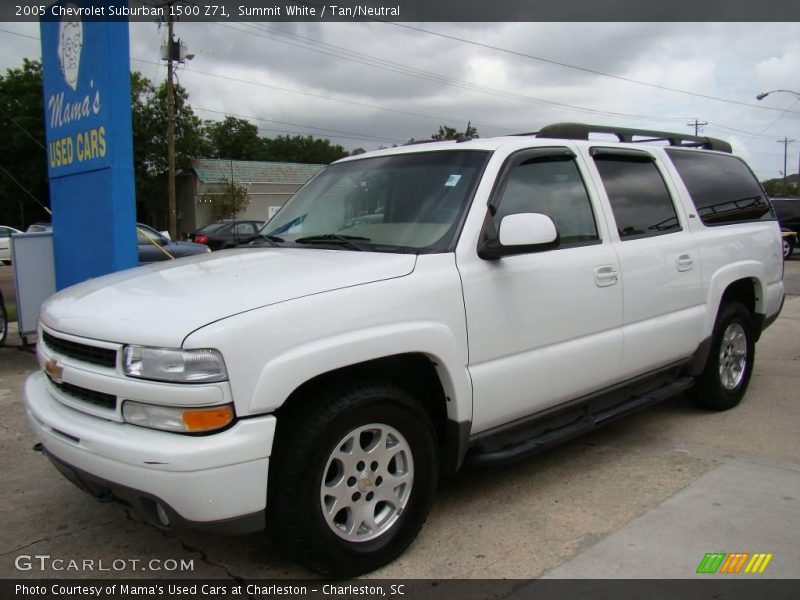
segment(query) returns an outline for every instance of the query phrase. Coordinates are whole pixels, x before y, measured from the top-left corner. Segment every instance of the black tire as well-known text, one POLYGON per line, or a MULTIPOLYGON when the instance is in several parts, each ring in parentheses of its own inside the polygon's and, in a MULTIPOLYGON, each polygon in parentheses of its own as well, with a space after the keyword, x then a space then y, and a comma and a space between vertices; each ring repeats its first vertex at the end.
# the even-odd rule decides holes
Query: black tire
MULTIPOLYGON (((438 484, 438 459, 434 428, 425 410, 405 390, 380 382, 356 384, 329 389, 317 389, 313 397, 300 399, 280 415, 270 464, 267 504, 268 531, 275 543, 294 559, 326 575, 337 577, 353 577, 380 567, 392 561, 412 543, 427 518, 438 484), (327 485, 337 449, 344 448, 342 441, 362 427, 377 424, 400 433, 411 454, 412 478, 402 511, 389 510, 394 516, 384 522, 385 529, 372 539, 355 541, 345 539, 327 521, 322 505, 323 485, 327 485)), ((352 488, 354 505, 357 491, 365 492, 362 501, 369 499, 368 489, 374 489, 369 510, 377 515, 393 507, 376 499, 377 487, 361 489, 363 479, 359 479, 356 487, 352 488)), ((381 484, 381 477, 372 474, 362 476, 369 486, 381 484)), ((353 472, 347 471, 338 480, 350 486, 353 472)), ((354 510, 343 508, 344 514, 355 514, 354 510)), ((334 510, 329 515, 340 514, 334 510)))
POLYGON ((696 405, 707 409, 719 411, 727 410, 736 406, 740 403, 748 387, 755 359, 755 347, 752 316, 745 306, 738 302, 728 302, 721 307, 714 329, 711 348, 704 370, 696 379, 695 386, 686 393, 696 405), (736 361, 731 350, 732 345, 725 335, 731 333, 744 335, 743 346, 745 353, 742 369, 723 369, 726 364, 734 365, 736 361), (727 382, 723 370, 728 377, 727 382))
POLYGON ((782 240, 783 256, 784 260, 788 260, 791 256, 794 250, 794 245, 791 240, 792 239, 787 238, 783 238, 782 240))
POLYGON ((1 295, 0 297, 0 347, 4 344, 7 337, 8 329, 8 322, 6 310, 1 295))

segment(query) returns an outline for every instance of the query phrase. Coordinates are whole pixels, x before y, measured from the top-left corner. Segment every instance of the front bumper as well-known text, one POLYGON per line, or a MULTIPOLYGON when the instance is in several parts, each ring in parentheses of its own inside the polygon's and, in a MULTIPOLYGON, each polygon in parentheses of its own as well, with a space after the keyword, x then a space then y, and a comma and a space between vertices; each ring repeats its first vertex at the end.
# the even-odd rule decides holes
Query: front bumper
POLYGON ((229 429, 219 433, 202 436, 190 436, 151 430, 86 414, 63 405, 50 395, 43 372, 35 372, 25 381, 24 398, 29 422, 57 468, 81 488, 102 499, 119 500, 133 507, 149 520, 162 525, 154 507, 160 502, 171 524, 214 529, 240 533, 262 528, 266 501, 269 460, 276 420, 270 415, 242 419, 229 429))

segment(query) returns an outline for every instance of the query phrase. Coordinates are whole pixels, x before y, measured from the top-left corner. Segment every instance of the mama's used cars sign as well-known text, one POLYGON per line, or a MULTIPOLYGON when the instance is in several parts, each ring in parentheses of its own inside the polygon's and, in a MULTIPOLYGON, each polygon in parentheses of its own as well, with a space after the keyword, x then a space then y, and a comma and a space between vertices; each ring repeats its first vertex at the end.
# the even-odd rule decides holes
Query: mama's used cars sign
MULTIPOLYGON (((51 177, 106 167, 109 163, 107 139, 110 127, 108 106, 113 101, 108 60, 109 29, 91 24, 84 24, 80 17, 68 13, 60 18, 42 22, 42 51, 46 58, 44 71, 45 113, 48 144, 47 149, 49 173, 51 177)), ((63 2, 66 8, 75 2, 63 2)))
POLYGON ((60 0, 49 6, 40 23, 42 50, 47 156, 52 216, 56 279, 58 289, 98 276, 134 266, 137 262, 135 199, 133 169, 128 22, 117 19, 113 21, 92 15, 104 14, 99 9, 117 0, 60 0))

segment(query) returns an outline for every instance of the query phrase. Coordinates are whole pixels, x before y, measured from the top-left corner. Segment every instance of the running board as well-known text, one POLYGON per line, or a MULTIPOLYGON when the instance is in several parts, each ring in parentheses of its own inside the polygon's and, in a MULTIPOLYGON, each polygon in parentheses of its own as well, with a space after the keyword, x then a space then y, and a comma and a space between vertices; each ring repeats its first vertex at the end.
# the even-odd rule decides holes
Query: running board
POLYGON ((684 377, 643 393, 630 396, 627 400, 591 414, 585 414, 566 424, 557 424, 558 420, 563 420, 563 415, 557 413, 538 423, 534 436, 522 441, 516 441, 497 450, 483 451, 478 447, 474 447, 467 455, 465 463, 472 466, 486 466, 511 463, 528 457, 538 452, 569 440, 598 427, 608 424, 624 416, 634 413, 687 390, 693 386, 694 378, 684 377), (547 421, 553 422, 553 427, 547 427, 547 421))

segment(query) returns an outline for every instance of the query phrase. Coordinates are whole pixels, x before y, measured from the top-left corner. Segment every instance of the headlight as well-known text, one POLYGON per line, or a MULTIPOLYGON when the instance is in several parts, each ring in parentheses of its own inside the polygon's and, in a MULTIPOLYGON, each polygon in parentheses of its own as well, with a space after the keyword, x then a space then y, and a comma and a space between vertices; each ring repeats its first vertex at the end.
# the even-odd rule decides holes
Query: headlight
POLYGON ((186 383, 202 383, 217 382, 227 380, 228 376, 222 356, 216 349, 198 349, 188 350, 155 348, 139 346, 125 346, 123 353, 123 371, 130 376, 145 379, 160 381, 186 383))
POLYGON ((123 403, 122 410, 123 419, 127 423, 160 430, 185 433, 201 433, 216 430, 227 426, 234 420, 234 411, 231 405, 195 408, 168 407, 137 402, 128 400, 123 403))

